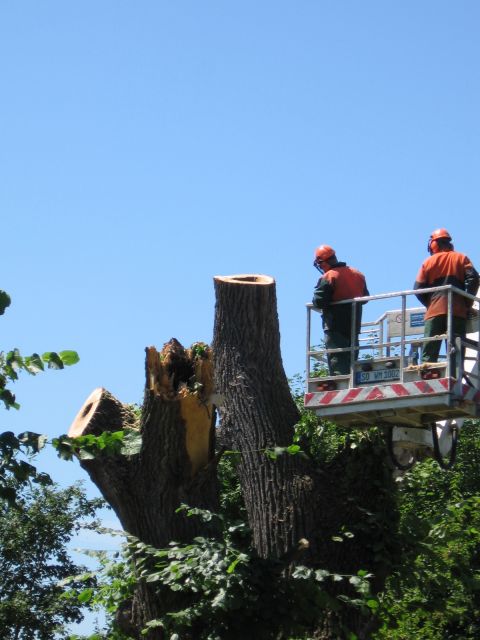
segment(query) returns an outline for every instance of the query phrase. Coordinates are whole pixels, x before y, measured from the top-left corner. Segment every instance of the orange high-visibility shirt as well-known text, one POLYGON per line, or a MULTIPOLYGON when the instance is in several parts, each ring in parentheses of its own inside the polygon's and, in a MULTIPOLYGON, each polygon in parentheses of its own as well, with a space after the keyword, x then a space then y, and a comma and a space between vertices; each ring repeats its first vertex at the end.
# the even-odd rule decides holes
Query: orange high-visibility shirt
MULTIPOLYGON (((478 274, 469 258, 463 254, 455 251, 442 251, 431 256, 424 261, 417 275, 414 287, 418 291, 417 297, 427 307, 425 319, 448 314, 448 295, 446 291, 422 295, 421 289, 439 286, 452 285, 474 295, 478 287, 478 274)), ((453 316, 465 318, 471 305, 469 301, 455 294, 452 303, 453 316)))

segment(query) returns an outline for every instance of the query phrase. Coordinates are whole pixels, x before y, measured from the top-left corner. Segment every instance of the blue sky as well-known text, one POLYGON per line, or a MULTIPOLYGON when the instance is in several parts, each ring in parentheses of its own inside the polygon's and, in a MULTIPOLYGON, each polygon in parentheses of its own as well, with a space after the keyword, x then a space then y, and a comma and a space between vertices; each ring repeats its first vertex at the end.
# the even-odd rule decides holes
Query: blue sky
MULTIPOLYGON (((314 247, 324 243, 334 246, 338 256, 365 272, 371 294, 410 288, 426 251, 427 237, 436 227, 448 227, 456 246, 479 267, 480 83, 480 2, 435 0, 388 2, 384 0, 212 1, 65 1, 0 0, 0 209, 2 224, 2 288, 11 294, 12 306, 1 319, 3 349, 18 347, 23 353, 76 348, 82 361, 70 370, 22 380, 16 386, 21 412, 3 412, 0 428, 18 432, 27 428, 54 436, 65 432, 90 391, 103 385, 124 402, 142 401, 144 348, 175 337, 185 344, 212 339, 214 308, 213 275, 263 273, 276 278, 283 361, 288 377, 304 371, 305 311, 318 275, 312 267, 314 247)), ((47 453, 42 461, 60 483, 87 477, 76 464, 63 463, 47 453)))

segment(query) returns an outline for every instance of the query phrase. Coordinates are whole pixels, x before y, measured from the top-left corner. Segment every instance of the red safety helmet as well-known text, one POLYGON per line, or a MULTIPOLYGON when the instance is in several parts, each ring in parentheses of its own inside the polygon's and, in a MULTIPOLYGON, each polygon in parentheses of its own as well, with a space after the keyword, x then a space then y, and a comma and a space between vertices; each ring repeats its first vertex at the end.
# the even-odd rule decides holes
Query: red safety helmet
POLYGON ((433 231, 429 239, 427 249, 431 256, 432 255, 438 252, 440 248, 437 241, 441 239, 447 240, 449 242, 453 241, 448 231, 444 228, 440 228, 434 231, 433 231))

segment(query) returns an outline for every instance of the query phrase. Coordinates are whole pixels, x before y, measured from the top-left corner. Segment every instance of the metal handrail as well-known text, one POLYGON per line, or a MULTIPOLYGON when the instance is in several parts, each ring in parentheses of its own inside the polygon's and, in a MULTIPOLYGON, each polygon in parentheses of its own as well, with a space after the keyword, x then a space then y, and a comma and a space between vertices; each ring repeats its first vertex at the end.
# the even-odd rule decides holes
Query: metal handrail
MULTIPOLYGON (((443 285, 441 286, 393 292, 392 293, 378 294, 353 298, 351 299, 333 302, 331 306, 355 302, 366 302, 374 300, 386 299, 395 297, 415 295, 419 294, 432 293, 444 290, 451 290, 453 294, 458 294, 473 301, 480 302, 480 298, 469 293, 452 285, 443 285)), ((322 311, 313 306, 313 303, 307 303, 306 307, 310 307, 318 311, 322 311)))
MULTIPOLYGON (((362 323, 362 327, 378 327, 379 342, 374 345, 376 349, 389 351, 390 347, 400 348, 399 357, 402 364, 405 360, 405 348, 409 345, 443 340, 447 340, 446 367, 446 375, 450 378, 452 371, 451 355, 455 351, 453 331, 453 299, 455 294, 480 304, 480 298, 451 285, 442 286, 372 295, 335 302, 331 305, 352 304, 351 346, 342 348, 315 350, 311 350, 311 311, 322 312, 311 303, 307 303, 307 379, 310 379, 310 357, 317 355, 350 352, 350 382, 353 386, 354 374, 355 352, 372 348, 372 344, 362 344, 359 333, 359 341, 357 345, 356 325, 357 305, 363 303, 400 297, 402 302, 401 311, 402 320, 400 342, 383 342, 383 323, 387 318, 387 311, 376 321, 362 323), (407 296, 440 292, 445 291, 447 295, 447 330, 445 334, 427 338, 423 337, 407 338, 405 326, 407 308, 406 303, 407 296)), ((458 377, 460 381, 463 374, 463 360, 459 352, 457 353, 456 362, 456 368, 460 375, 458 377)), ((480 369, 480 351, 477 345, 476 356, 477 368, 480 369)), ((477 317, 477 331, 480 336, 480 313, 477 317)), ((404 367, 400 366, 400 380, 403 381, 404 367)), ((462 342, 462 346, 472 349, 472 346, 462 342)), ((374 330, 370 330, 370 335, 374 334, 374 330)))

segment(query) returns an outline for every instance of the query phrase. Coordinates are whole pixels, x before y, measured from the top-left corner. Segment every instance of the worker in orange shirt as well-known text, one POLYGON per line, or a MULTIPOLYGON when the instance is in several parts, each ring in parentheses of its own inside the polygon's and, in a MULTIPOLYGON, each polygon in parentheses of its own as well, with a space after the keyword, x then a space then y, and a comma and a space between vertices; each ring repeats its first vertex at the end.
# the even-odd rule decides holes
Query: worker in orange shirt
MULTIPOLYGON (((434 231, 429 238, 428 247, 430 257, 425 260, 421 266, 414 285, 414 289, 420 291, 416 294, 419 301, 426 306, 424 336, 432 337, 446 333, 447 329, 448 299, 448 291, 442 291, 429 294, 422 294, 420 289, 448 285, 452 285, 475 296, 479 285, 479 275, 469 258, 465 255, 454 250, 451 237, 447 229, 441 228, 434 231)), ((466 318, 471 305, 471 301, 459 295, 454 295, 452 303, 452 325, 454 335, 464 338, 466 331, 466 318)), ((440 349, 441 340, 424 343, 422 362, 437 362, 440 349)))
MULTIPOLYGON (((315 251, 314 265, 322 275, 315 288, 312 302, 314 307, 321 309, 326 349, 346 348, 351 346, 352 328, 352 304, 331 305, 335 302, 369 295, 364 274, 343 262, 338 261, 334 249, 327 245, 321 245, 315 251)), ((346 351, 327 355, 330 375, 344 375, 350 372, 351 353, 346 351)), ((355 335, 358 336, 361 323, 361 305, 357 305, 355 335)))

